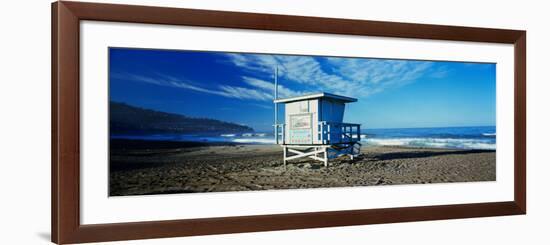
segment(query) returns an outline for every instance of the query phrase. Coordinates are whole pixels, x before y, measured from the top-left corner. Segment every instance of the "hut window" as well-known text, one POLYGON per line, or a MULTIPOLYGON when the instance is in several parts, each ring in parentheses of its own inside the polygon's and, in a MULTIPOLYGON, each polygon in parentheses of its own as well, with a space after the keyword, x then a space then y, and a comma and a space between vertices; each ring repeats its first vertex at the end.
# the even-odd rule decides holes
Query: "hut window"
POLYGON ((307 114, 291 115, 290 119, 291 123, 291 129, 310 129, 311 127, 311 114, 307 114))

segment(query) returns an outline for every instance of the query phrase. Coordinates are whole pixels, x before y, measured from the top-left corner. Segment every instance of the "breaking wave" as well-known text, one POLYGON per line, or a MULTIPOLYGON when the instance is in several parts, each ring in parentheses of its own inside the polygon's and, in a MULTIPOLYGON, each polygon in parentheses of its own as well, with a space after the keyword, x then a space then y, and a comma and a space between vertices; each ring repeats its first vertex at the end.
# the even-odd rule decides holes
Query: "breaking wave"
POLYGON ((445 138, 362 138, 361 142, 364 142, 368 145, 396 146, 424 147, 429 148, 444 148, 467 149, 479 149, 496 150, 496 144, 490 140, 476 139, 467 139, 445 138))

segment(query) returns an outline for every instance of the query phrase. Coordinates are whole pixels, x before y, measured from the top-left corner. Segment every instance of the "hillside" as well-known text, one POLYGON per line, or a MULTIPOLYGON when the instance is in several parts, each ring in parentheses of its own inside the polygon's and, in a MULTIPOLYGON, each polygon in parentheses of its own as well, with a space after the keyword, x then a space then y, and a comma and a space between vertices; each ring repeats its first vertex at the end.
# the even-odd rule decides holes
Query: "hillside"
POLYGON ((240 133, 253 132, 253 128, 223 121, 205 118, 193 118, 178 114, 164 112, 141 108, 122 103, 110 101, 110 130, 111 134, 140 134, 163 133, 198 133, 209 134, 232 133, 240 133))

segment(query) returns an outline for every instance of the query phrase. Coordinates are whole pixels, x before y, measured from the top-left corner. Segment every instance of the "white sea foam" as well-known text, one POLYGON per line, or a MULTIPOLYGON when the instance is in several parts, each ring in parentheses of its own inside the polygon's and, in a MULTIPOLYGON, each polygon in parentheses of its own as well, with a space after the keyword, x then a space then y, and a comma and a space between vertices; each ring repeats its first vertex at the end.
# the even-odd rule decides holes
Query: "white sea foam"
POLYGON ((222 134, 219 136, 226 137, 234 137, 237 135, 235 134, 222 134))
POLYGON ((482 133, 483 136, 496 136, 496 133, 482 133))
POLYGON ((465 139, 443 138, 366 138, 361 141, 371 145, 398 146, 428 147, 439 148, 448 148, 471 149, 486 149, 495 150, 497 145, 488 141, 473 139, 465 139))
POLYGON ((237 139, 233 139, 232 142, 239 143, 251 143, 268 144, 275 144, 275 140, 274 139, 264 138, 235 138, 237 139))

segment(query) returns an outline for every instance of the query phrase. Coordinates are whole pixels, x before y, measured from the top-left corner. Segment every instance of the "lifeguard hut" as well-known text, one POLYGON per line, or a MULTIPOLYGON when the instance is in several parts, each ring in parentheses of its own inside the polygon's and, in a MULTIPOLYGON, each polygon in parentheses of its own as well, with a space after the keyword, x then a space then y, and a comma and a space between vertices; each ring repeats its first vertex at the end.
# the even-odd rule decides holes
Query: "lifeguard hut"
POLYGON ((293 97, 279 99, 275 96, 275 142, 284 148, 284 166, 286 167, 287 161, 302 158, 308 158, 323 162, 327 167, 329 158, 344 155, 349 155, 352 159, 360 153, 360 124, 344 123, 343 120, 346 103, 356 102, 357 99, 324 92, 320 92, 293 97), (284 105, 284 123, 277 123, 278 105, 280 104, 284 105))

